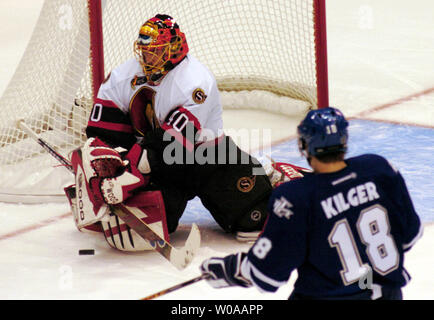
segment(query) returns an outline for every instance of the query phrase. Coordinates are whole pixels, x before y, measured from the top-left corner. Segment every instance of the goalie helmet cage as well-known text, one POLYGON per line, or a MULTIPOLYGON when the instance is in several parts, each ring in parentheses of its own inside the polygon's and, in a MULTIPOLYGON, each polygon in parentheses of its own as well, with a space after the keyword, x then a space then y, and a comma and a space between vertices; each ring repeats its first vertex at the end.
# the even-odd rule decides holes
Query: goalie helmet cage
POLYGON ((328 106, 328 91, 325 0, 182 0, 156 0, 152 1, 134 0, 123 1, 111 0, 45 0, 28 45, 14 75, 0 100, 0 201, 27 203, 53 201, 66 201, 63 195, 63 188, 74 182, 70 174, 15 125, 21 119, 60 153, 66 156, 86 140, 85 129, 98 88, 110 71, 123 62, 133 57, 133 43, 140 27, 147 19, 158 13, 168 14, 175 18, 187 38, 191 53, 209 68, 216 77, 224 108, 256 108, 276 113, 291 115, 295 109, 304 111, 308 109, 328 106), (246 96, 252 96, 251 101, 246 103, 246 96))

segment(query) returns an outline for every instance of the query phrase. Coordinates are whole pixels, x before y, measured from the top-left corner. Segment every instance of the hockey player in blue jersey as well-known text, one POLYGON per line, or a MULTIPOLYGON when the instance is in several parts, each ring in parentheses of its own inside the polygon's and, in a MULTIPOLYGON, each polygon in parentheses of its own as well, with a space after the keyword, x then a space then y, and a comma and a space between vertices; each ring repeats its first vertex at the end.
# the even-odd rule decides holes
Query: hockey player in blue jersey
POLYGON ((320 299, 357 300, 382 299, 393 300, 403 299, 401 289, 411 278, 404 268, 404 255, 422 234, 420 219, 415 211, 403 178, 399 172, 383 157, 371 154, 345 159, 348 135, 348 122, 339 110, 331 107, 309 112, 298 127, 299 148, 313 170, 313 174, 283 184, 274 190, 268 204, 269 216, 261 235, 247 253, 239 253, 220 258, 211 258, 203 262, 200 268, 203 274, 210 275, 208 282, 214 287, 240 286, 245 287, 256 286, 262 291, 273 292, 287 282, 293 270, 297 270, 298 276, 289 299, 296 300, 320 299))

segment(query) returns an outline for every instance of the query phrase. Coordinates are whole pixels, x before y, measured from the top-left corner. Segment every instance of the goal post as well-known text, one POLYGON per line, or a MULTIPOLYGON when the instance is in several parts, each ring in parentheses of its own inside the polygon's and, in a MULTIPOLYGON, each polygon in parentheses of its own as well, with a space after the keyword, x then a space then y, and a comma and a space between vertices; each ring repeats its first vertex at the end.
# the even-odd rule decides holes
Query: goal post
POLYGON ((94 86, 98 87, 104 77, 100 73, 108 74, 117 64, 131 56, 130 43, 137 35, 137 26, 159 11, 171 14, 179 23, 187 38, 191 52, 209 67, 216 77, 220 91, 263 90, 308 102, 312 108, 328 106, 328 81, 327 58, 326 19, 325 0, 221 0, 209 0, 198 3, 193 1, 155 1, 145 4, 136 0, 129 0, 128 6, 138 9, 134 14, 124 15, 119 12, 124 6, 109 0, 88 0, 90 11, 91 31, 91 51, 95 58, 93 62, 94 86), (122 32, 112 32, 113 26, 120 20, 124 22, 122 32), (124 39, 130 39, 121 46, 116 45, 117 37, 124 32, 124 39), (112 50, 119 51, 113 55, 112 50))
POLYGON ((314 0, 313 7, 314 5, 314 27, 315 49, 316 73, 317 97, 317 108, 324 108, 329 106, 328 72, 328 65, 326 21, 326 11, 325 0, 314 0))
POLYGON ((25 202, 64 201, 63 188, 73 182, 70 173, 61 167, 15 125, 20 118, 60 153, 66 156, 86 140, 85 129, 99 86, 112 69, 133 56, 133 43, 142 24, 157 13, 164 13, 173 16, 186 36, 191 54, 207 66, 216 77, 224 108, 255 108, 270 112, 286 115, 328 106, 328 90, 325 0, 156 0, 152 1, 134 0, 45 0, 40 15, 22 59, 0 101, 0 201, 25 202))
POLYGON ((103 26, 102 7, 101 0, 88 0, 89 16, 90 40, 90 54, 91 66, 93 99, 94 101, 97 95, 98 89, 102 83, 105 77, 104 53, 103 30, 103 26))

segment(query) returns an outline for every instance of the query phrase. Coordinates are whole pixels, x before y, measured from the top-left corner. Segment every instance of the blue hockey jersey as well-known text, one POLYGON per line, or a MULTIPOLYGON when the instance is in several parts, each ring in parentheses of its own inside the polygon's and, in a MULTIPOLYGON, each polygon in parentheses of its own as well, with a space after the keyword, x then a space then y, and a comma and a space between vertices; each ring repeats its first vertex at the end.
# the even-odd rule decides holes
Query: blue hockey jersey
POLYGON ((398 289, 407 283, 409 276, 403 266, 405 251, 409 249, 422 234, 422 227, 401 174, 391 166, 387 160, 377 155, 368 154, 345 160, 347 167, 335 173, 317 174, 308 175, 301 179, 285 183, 274 190, 269 201, 269 216, 262 234, 249 251, 242 267, 242 272, 260 289, 266 291, 275 291, 288 280, 292 271, 297 269, 298 277, 294 286, 294 293, 315 298, 338 297, 357 294, 363 291, 360 281, 363 277, 367 278, 369 271, 374 285, 398 289))

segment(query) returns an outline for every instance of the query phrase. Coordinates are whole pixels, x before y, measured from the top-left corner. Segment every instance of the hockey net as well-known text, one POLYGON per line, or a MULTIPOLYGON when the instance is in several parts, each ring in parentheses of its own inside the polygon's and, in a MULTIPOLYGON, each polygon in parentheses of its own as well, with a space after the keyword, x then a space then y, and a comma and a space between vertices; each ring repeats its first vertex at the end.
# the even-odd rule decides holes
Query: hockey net
POLYGON ((133 56, 132 45, 142 24, 157 13, 165 13, 174 17, 186 35, 191 52, 214 73, 222 94, 222 101, 225 108, 261 108, 273 113, 289 114, 328 105, 326 44, 325 37, 325 0, 274 0, 265 2, 261 0, 210 0, 198 1, 156 0, 152 1, 134 0, 123 1, 113 0, 66 0, 45 0, 30 41, 19 65, 0 101, 0 201, 42 202, 60 199, 64 201, 62 188, 72 183, 70 172, 62 168, 22 131, 16 126, 17 120, 22 119, 58 151, 66 156, 86 140, 84 131, 96 92, 104 77, 115 67, 133 56))

